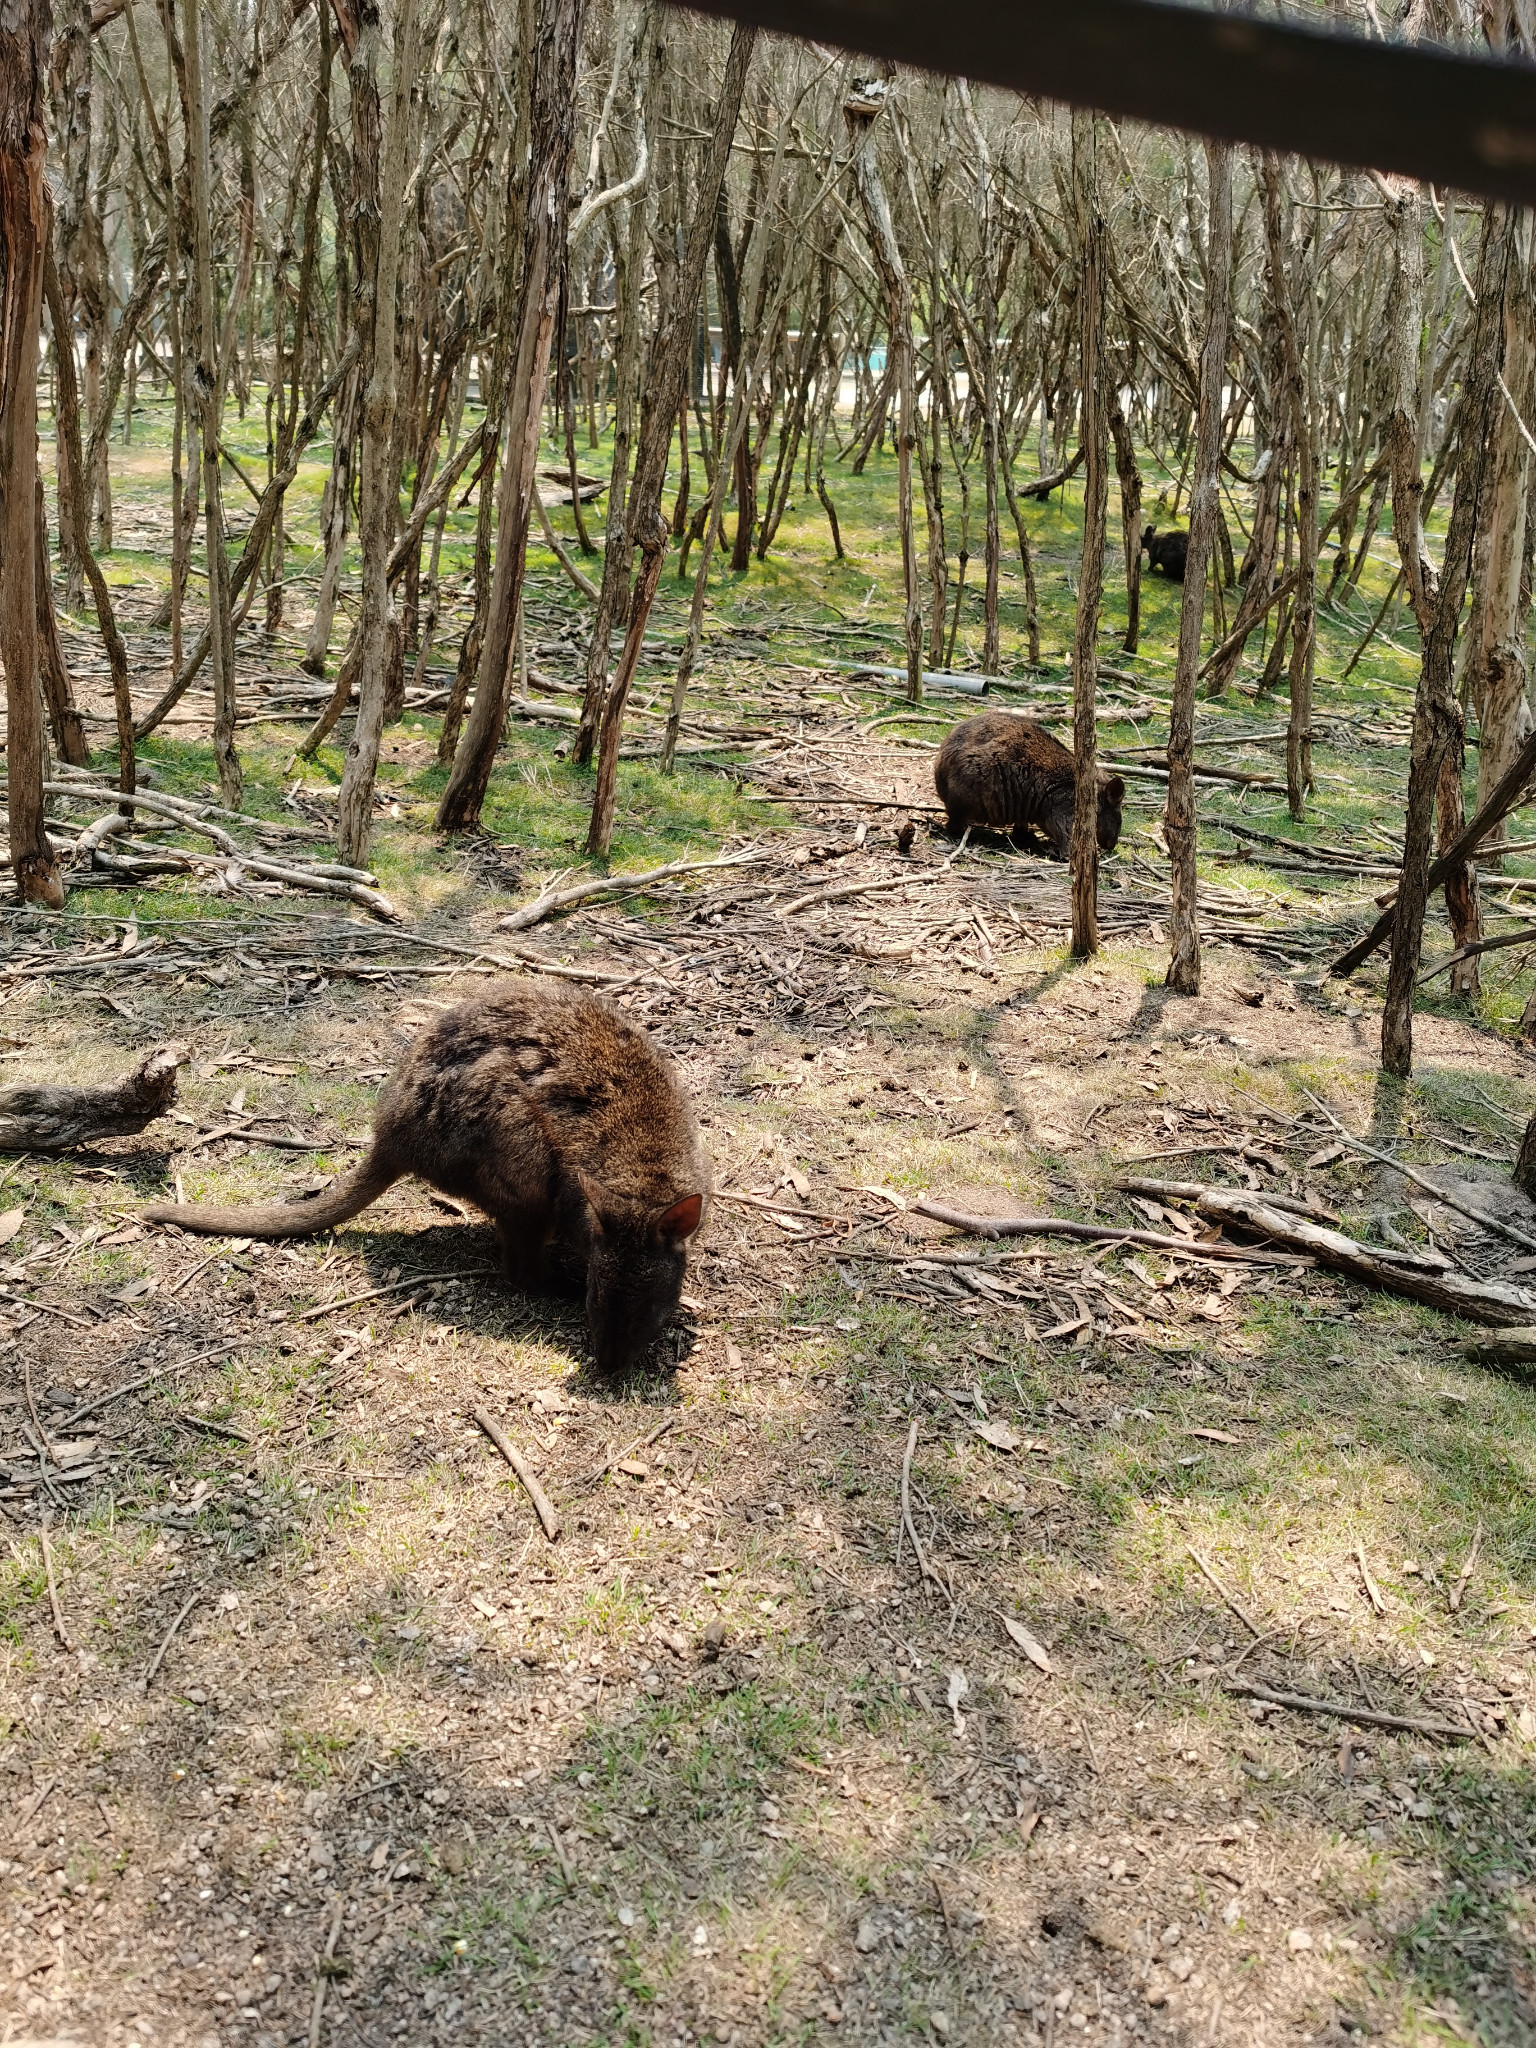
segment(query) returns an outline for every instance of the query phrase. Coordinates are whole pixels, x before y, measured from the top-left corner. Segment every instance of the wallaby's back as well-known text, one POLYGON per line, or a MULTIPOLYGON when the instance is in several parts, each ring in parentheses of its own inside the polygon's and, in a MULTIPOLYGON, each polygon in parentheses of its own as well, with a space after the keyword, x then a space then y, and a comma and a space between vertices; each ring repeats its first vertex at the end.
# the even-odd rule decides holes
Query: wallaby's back
MULTIPOLYGON (((1067 859, 1075 795, 1075 765, 1071 752, 1036 722, 1005 712, 988 710, 961 723, 946 736, 935 762, 935 786, 946 808, 948 828, 954 833, 976 825, 1003 830, 1040 829, 1058 859, 1067 859)), ((1102 850, 1112 850, 1119 836, 1124 780, 1099 775, 1098 838, 1102 850)))
POLYGON ((665 1055, 608 1000, 558 983, 509 980, 489 984, 478 998, 443 1014, 422 1032, 377 1099, 373 1145, 361 1163, 317 1198, 244 1208, 157 1204, 146 1215, 193 1231, 274 1238, 306 1235, 345 1222, 407 1174, 480 1208, 503 1226, 525 1226, 544 1216, 546 1244, 581 1201, 582 1173, 617 1197, 654 1207, 658 1198, 707 1187, 709 1180, 690 1106, 665 1055))

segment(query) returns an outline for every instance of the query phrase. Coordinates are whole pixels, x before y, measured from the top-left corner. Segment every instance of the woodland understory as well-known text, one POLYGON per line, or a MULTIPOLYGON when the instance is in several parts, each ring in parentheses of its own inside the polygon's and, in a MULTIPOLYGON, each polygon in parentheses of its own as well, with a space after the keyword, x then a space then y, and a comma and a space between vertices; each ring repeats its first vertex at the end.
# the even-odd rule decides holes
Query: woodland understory
POLYGON ((512 11, 70 1, 37 78, 54 218, 38 257, 40 492, 0 533, 13 900, 0 906, 0 1079, 105 1083, 172 1043, 180 1097, 138 1135, 0 1161, 0 2038, 174 2048, 401 2042, 1334 2044, 1536 2040, 1536 1549, 1529 1371, 1489 1325, 1536 1322, 1536 1208, 1510 1177, 1536 1105, 1536 841, 1520 838, 1535 757, 1526 681, 1536 410, 1530 219, 1397 180, 1227 151, 636 6, 531 0, 512 11), (366 1144, 371 1099, 418 1027, 507 971, 606 989, 673 1055, 699 1107, 716 1193, 675 1330, 630 1383, 595 1376, 577 1308, 508 1291, 481 1220, 410 1181, 336 1234, 273 1246, 143 1223, 148 1198, 254 1200, 325 1183, 366 1144), (944 835, 931 769, 943 733, 984 704, 1032 715, 1129 787, 1121 842, 1100 856, 1080 799, 1069 866, 999 834, 944 835), (1142 525, 1189 533, 1182 584, 1143 559, 1142 525), (559 1521, 552 1540, 477 1409, 532 1467, 559 1521))

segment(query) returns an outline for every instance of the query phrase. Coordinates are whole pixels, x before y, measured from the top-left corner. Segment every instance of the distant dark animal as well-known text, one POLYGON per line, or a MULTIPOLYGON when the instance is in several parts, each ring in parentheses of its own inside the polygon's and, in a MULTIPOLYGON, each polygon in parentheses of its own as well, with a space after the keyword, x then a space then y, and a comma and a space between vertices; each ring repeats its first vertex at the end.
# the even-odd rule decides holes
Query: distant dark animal
POLYGON ((1188 533, 1169 531, 1159 534, 1153 525, 1144 527, 1142 538, 1142 548, 1148 555, 1150 568, 1160 568, 1169 580, 1181 583, 1185 580, 1188 543, 1188 533))
MULTIPOLYGON (((948 829, 955 833, 971 826, 986 826, 1027 835, 1028 828, 1039 828, 1057 860, 1068 859, 1075 794, 1075 768, 1072 754, 1037 723, 1005 712, 989 711, 968 719, 948 733, 935 763, 935 785, 947 812, 948 829)), ((1099 771, 1097 841, 1103 852, 1113 851, 1120 836, 1125 785, 1122 778, 1099 771)))
POLYGON ((144 1212, 151 1219, 199 1232, 271 1239, 301 1236, 333 1227, 354 1216, 407 1174, 483 1210, 496 1226, 509 1282, 525 1290, 582 1292, 598 1368, 611 1372, 634 1364, 660 1334, 679 1304, 690 1240, 705 1220, 710 1181, 690 1102, 669 1059, 636 1024, 602 996, 547 982, 509 979, 490 983, 472 1001, 446 1012, 422 1032, 377 1099, 373 1144, 361 1163, 316 1198, 246 1209, 161 1204, 144 1212))

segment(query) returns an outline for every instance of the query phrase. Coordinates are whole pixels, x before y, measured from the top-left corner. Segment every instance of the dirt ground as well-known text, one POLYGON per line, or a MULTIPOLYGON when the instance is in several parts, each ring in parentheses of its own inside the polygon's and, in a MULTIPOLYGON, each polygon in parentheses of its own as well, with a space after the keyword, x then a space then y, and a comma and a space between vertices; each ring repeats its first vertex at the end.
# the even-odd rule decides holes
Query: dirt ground
MULTIPOLYGON (((252 1196, 346 1164, 378 1081, 423 1018, 483 986, 463 960, 421 973, 388 933, 284 907, 164 935, 165 971, 126 974, 122 920, 56 954, 37 920, 13 920, 3 1006, 7 1065, 29 1077, 114 1071, 169 1033, 191 1042, 179 1121, 60 1163, 25 1156, 5 1170, 0 1619, 2 2038, 206 2048, 308 2043, 1247 2043, 1536 2039, 1529 1393, 1465 1362, 1459 1325, 1315 1270, 1208 1256, 1175 1202, 1157 1221, 1188 1253, 962 1237, 911 1211, 922 1191, 962 1208, 1146 1221, 1112 1185, 1120 1170, 1314 1193, 1354 1223, 1424 1234, 1401 1182, 1335 1151, 1308 1089, 1355 1131, 1504 1160, 1536 1096, 1531 1058, 1475 1022, 1422 1018, 1414 1088, 1390 1090, 1375 1071, 1376 996, 1217 945, 1198 1000, 1163 992, 1151 910, 1105 887, 1120 933, 1086 966, 1065 958, 1061 871, 996 845, 955 850, 923 831, 904 862, 883 813, 830 826, 783 823, 755 863, 533 933, 517 958, 598 973, 675 1055, 701 1107, 718 1195, 667 1360, 624 1388, 593 1380, 576 1312, 502 1289, 488 1230, 409 1183, 332 1238, 281 1246, 193 1239, 134 1220, 150 1192, 252 1196), (1235 1680, 1464 1728, 1465 1742, 1269 1707, 1226 1689, 1235 1680), (483 1405, 533 1461, 563 1523, 553 1544, 471 1411, 483 1405), (794 908, 807 894, 862 880, 882 887, 794 908), (37 1434, 52 1446, 55 1500, 38 1484, 37 1434), (923 1563, 898 1532, 905 1483, 923 1563)), ((513 892, 432 927, 487 951, 513 892)))

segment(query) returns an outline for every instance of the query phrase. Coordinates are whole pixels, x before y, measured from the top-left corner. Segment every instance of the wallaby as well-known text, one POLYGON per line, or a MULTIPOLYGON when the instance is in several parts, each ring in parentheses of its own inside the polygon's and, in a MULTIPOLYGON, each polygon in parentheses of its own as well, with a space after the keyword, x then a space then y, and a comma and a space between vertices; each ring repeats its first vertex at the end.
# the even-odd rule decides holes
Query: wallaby
POLYGON ((1160 568, 1169 580, 1181 583, 1185 580, 1187 562, 1188 536, 1186 532, 1168 531, 1159 534, 1155 526, 1147 525, 1143 531, 1141 544, 1149 559, 1149 568, 1160 568))
MULTIPOLYGON (((989 710, 965 721, 947 734, 935 762, 935 785, 947 812, 947 827, 953 834, 971 826, 986 826, 1025 835, 1032 826, 1042 831, 1056 859, 1068 859, 1075 795, 1075 767, 1072 753, 1038 724, 1007 712, 989 710)), ((1102 852, 1113 851, 1121 831, 1125 781, 1098 771, 1097 841, 1102 852)))
POLYGON ((332 1228, 357 1214, 407 1174, 484 1210, 496 1227, 509 1281, 526 1290, 584 1291, 588 1327, 599 1369, 614 1372, 634 1364, 659 1335, 678 1306, 690 1240, 705 1221, 711 1179, 690 1103, 672 1064, 642 1029, 605 998, 556 983, 508 978, 494 982, 423 1030, 378 1097, 372 1146, 359 1164, 316 1197, 246 1209, 160 1204, 145 1211, 149 1219, 204 1233, 287 1239, 332 1228))

